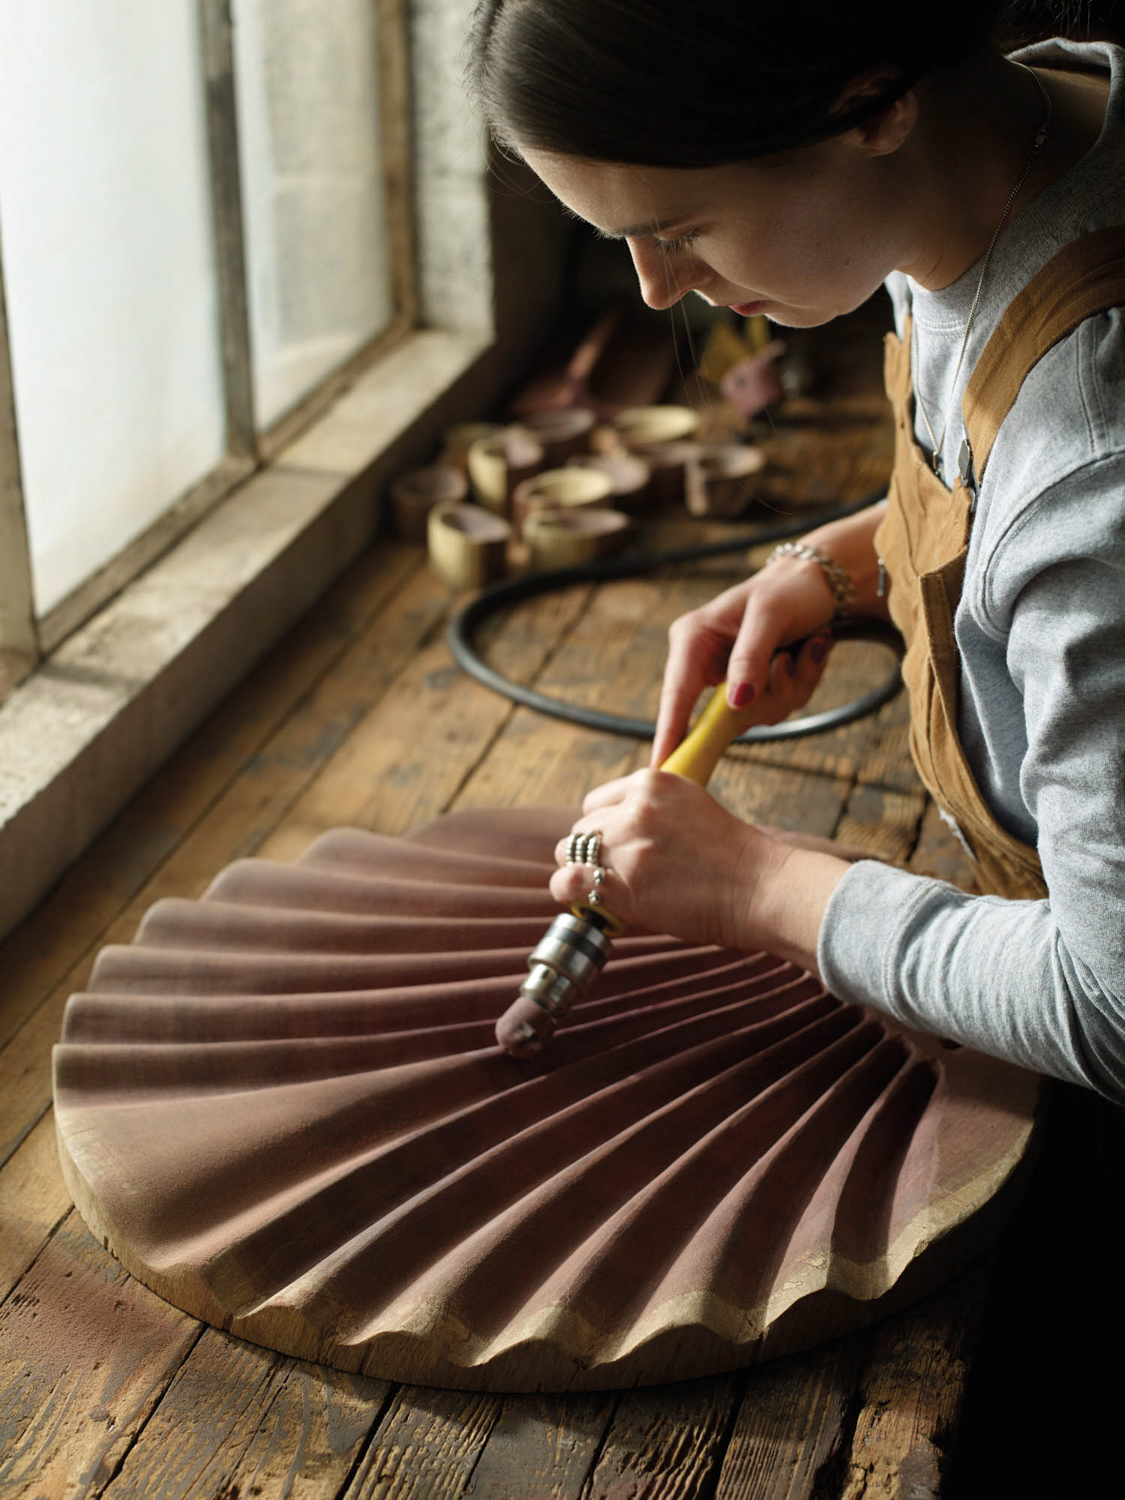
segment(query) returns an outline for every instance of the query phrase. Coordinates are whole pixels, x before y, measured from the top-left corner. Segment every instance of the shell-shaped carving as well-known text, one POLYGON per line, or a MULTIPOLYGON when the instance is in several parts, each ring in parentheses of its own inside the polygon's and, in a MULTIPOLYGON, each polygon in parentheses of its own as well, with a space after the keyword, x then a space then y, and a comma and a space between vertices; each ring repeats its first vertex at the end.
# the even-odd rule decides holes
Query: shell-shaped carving
POLYGON ((873 1013, 839 1003, 805 972, 767 955, 729 952, 639 933, 620 939, 598 985, 535 1063, 514 1061, 493 1044, 493 1027, 524 976, 526 956, 557 910, 545 889, 554 844, 573 814, 539 810, 452 815, 399 840, 346 829, 321 837, 294 866, 247 859, 224 870, 201 901, 162 900, 148 912, 134 944, 101 953, 88 992, 72 997, 56 1059, 56 1098, 63 1165, 76 1202, 94 1231, 140 1279, 180 1308, 268 1347, 349 1369, 430 1384, 503 1390, 597 1388, 707 1374, 815 1342, 870 1320, 952 1274, 991 1232, 1017 1181, 1033 1127, 1040 1080, 1019 1069, 906 1032, 873 1013))

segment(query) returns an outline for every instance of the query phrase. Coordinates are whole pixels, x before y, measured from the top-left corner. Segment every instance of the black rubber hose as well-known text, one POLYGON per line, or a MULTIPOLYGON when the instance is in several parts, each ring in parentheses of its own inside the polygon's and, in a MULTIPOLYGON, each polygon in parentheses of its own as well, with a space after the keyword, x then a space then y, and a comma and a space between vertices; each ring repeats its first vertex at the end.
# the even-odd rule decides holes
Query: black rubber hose
MULTIPOLYGON (((473 648, 473 636, 484 621, 496 612, 543 593, 583 583, 640 576, 659 567, 679 565, 779 541, 807 532, 813 526, 844 518, 884 499, 884 491, 817 515, 775 525, 720 542, 662 552, 629 554, 574 567, 531 574, 496 584, 462 607, 448 624, 447 639, 452 654, 462 669, 488 688, 520 704, 550 716, 595 730, 648 740, 656 733, 654 723, 579 707, 538 692, 503 676, 485 663, 473 648)), ((833 631, 838 639, 863 638, 887 645, 896 655, 893 671, 879 687, 842 706, 772 726, 760 726, 743 733, 735 743, 756 743, 797 738, 834 729, 871 714, 895 696, 902 687, 898 663, 903 649, 900 635, 891 628, 874 621, 841 622, 833 631)))

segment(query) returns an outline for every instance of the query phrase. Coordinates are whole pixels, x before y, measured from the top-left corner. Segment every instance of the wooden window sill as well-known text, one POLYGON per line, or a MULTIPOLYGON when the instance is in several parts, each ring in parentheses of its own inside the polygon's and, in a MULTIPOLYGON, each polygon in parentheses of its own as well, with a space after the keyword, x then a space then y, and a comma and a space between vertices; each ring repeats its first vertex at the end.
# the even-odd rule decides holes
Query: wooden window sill
POLYGON ((396 469, 424 458, 443 425, 468 413, 466 381, 492 343, 490 334, 417 331, 358 379, 321 417, 62 644, 0 706, 0 937, 11 930, 180 742, 377 533, 382 486, 396 469))

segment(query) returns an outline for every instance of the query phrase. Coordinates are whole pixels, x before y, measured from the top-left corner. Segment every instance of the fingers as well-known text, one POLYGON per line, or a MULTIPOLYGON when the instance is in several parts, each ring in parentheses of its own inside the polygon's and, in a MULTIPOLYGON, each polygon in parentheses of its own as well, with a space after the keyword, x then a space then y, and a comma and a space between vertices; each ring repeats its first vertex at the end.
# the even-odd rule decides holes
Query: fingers
MULTIPOLYGON (((602 834, 598 866, 563 864, 553 872, 549 884, 552 897, 562 905, 588 901, 595 891, 601 908, 617 917, 627 928, 667 933, 692 941, 738 947, 741 943, 746 893, 753 891, 758 876, 751 850, 776 848, 687 779, 657 772, 641 770, 617 785, 624 793, 620 802, 579 818, 575 831, 587 834, 597 828, 602 834)), ((568 840, 561 840, 555 856, 565 861, 568 840)))
MULTIPOLYGON (((729 679, 726 688, 728 702, 735 708, 756 707, 751 723, 762 725, 775 725, 805 706, 820 681, 828 655, 834 643, 830 630, 822 629, 803 641, 775 650, 754 673, 760 680, 736 698, 736 683, 729 679)), ((663 752, 663 744, 659 741, 654 744, 658 752, 663 752)), ((678 735, 670 748, 675 748, 683 735, 678 735)))
POLYGON ((708 621, 706 609, 693 612, 675 621, 669 631, 669 646, 650 761, 652 768, 659 768, 684 737, 696 701, 704 689, 721 681, 725 674, 730 638, 708 621))
POLYGON ((615 876, 611 868, 602 865, 603 874, 600 882, 594 882, 594 870, 591 866, 575 864, 564 865, 554 871, 549 882, 550 895, 561 905, 567 905, 580 900, 586 900, 595 889, 599 892, 599 899, 611 912, 616 910, 613 899, 615 876))
MULTIPOLYGON (((599 818, 589 816, 591 809, 586 806, 583 818, 579 819, 568 836, 559 840, 555 847, 556 870, 549 880, 549 890, 554 899, 564 905, 589 899, 594 891, 598 891, 598 901, 613 911, 612 905, 606 893, 606 887, 612 873, 605 863, 604 838, 599 818), (597 842, 591 854, 589 844, 575 856, 575 839, 584 835, 587 839, 597 833, 597 842)), ((623 779, 596 790, 600 792, 609 791, 609 797, 600 801, 603 807, 622 799, 626 792, 625 783, 623 779)))
POLYGON ((820 681, 830 654, 836 641, 828 628, 823 628, 806 639, 796 656, 794 663, 794 681, 799 697, 795 707, 803 707, 820 681))
POLYGON ((785 627, 778 601, 751 598, 743 615, 730 654, 727 671, 727 699, 732 708, 747 707, 769 687, 772 661, 785 639, 785 627))
POLYGON ((749 593, 730 652, 727 670, 727 694, 732 707, 744 707, 767 687, 772 669, 772 663, 779 648, 828 627, 835 605, 816 565, 814 575, 786 567, 786 560, 779 560, 761 575, 761 586, 749 593))
POLYGON ((829 626, 835 604, 819 565, 799 559, 781 559, 674 622, 669 632, 669 649, 650 763, 659 768, 683 737, 693 708, 702 690, 726 678, 728 702, 735 708, 746 707, 771 688, 773 661, 778 649, 829 626))
POLYGON ((589 898, 594 889, 599 890, 599 899, 609 910, 620 915, 614 902, 629 904, 627 881, 613 866, 615 852, 624 857, 627 865, 632 863, 631 849, 638 835, 638 821, 642 822, 651 802, 655 784, 659 781, 678 782, 679 778, 669 777, 661 778, 650 770, 641 770, 596 788, 584 799, 582 816, 576 821, 568 835, 557 842, 554 852, 557 868, 550 878, 549 887, 552 897, 562 905, 589 898), (575 835, 588 836, 596 832, 600 835, 595 864, 566 862, 573 849, 572 840, 575 835))
POLYGON ((833 642, 830 633, 822 631, 809 638, 794 650, 782 649, 775 654, 769 665, 766 692, 773 710, 761 721, 776 723, 805 706, 819 682, 833 642))
POLYGON ((679 674, 668 673, 664 680, 650 756, 650 766, 656 770, 665 762, 684 737, 699 690, 679 674))

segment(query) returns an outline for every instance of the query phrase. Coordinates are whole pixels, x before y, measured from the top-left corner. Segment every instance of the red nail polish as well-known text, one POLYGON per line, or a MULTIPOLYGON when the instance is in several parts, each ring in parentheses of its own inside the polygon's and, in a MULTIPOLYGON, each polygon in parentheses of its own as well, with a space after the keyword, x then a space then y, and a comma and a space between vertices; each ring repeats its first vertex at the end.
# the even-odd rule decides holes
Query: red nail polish
POLYGON ((738 709, 746 706, 754 699, 756 691, 753 685, 748 683, 737 683, 729 693, 729 701, 732 707, 738 709))

